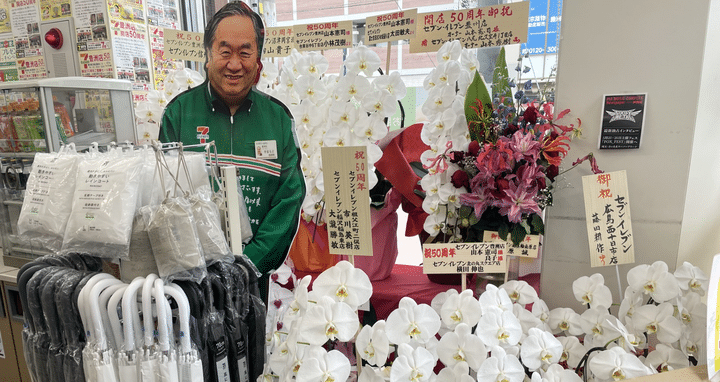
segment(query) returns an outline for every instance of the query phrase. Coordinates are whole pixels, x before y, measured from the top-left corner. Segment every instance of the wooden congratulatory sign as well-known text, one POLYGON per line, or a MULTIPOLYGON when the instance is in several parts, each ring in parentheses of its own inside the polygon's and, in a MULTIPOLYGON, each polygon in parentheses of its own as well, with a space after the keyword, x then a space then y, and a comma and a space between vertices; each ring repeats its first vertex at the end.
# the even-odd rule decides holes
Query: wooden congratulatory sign
POLYGON ((586 176, 582 178, 583 184, 586 218, 590 254, 592 267, 598 267, 634 263, 634 248, 626 171, 620 171, 586 176))
POLYGON ((353 24, 351 20, 346 21, 330 22, 307 24, 293 25, 293 33, 295 37, 295 48, 299 51, 316 51, 332 49, 352 48, 352 38, 353 24))
POLYGON ((480 48, 523 43, 527 41, 528 29, 529 1, 519 2, 465 10, 451 10, 438 12, 418 14, 415 37, 410 40, 410 53, 435 52, 446 42, 459 39, 464 48, 480 48))
POLYGON ((529 258, 539 258, 540 240, 540 235, 526 235, 525 239, 517 246, 512 245, 512 241, 509 238, 509 233, 505 239, 501 239, 497 231, 486 231, 483 232, 483 239, 485 242, 496 241, 506 241, 506 255, 511 256, 515 256, 529 258))
POLYGON ((192 32, 170 29, 164 29, 164 58, 171 60, 185 60, 190 61, 205 62, 205 51, 203 41, 204 37, 203 33, 192 32))
POLYGON ((401 11, 380 15, 367 17, 365 27, 365 44, 374 44, 392 41, 412 39, 415 35, 417 14, 417 8, 405 11, 401 11))
POLYGON ((369 181, 367 158, 367 148, 363 146, 353 146, 349 147, 322 147, 321 151, 325 186, 325 202, 329 252, 331 254, 373 256, 370 210, 369 181))
POLYGON ((265 33, 265 40, 264 40, 262 56, 263 58, 276 57, 288 57, 295 45, 295 40, 292 27, 267 27, 265 33))
POLYGON ((475 242, 473 243, 445 243, 423 244, 423 272, 427 274, 472 273, 505 273, 507 268, 505 250, 506 252, 506 242, 475 242))

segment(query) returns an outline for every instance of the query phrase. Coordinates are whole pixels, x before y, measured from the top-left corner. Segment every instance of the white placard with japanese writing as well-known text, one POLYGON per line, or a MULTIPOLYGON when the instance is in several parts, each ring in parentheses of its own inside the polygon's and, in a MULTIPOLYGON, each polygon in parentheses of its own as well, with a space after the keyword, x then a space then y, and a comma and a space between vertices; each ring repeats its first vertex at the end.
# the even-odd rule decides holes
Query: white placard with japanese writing
POLYGON ((536 258, 539 256, 540 242, 540 235, 526 235, 523 241, 517 246, 513 246, 511 240, 509 240, 509 236, 505 239, 501 239, 497 231, 489 231, 485 230, 483 234, 483 240, 486 242, 503 240, 507 243, 506 255, 530 258, 536 258))
POLYGON ((36 0, 16 0, 10 2, 10 21, 15 42, 16 55, 19 59, 23 58, 43 55, 42 43, 39 25, 40 20, 39 7, 36 0))
POLYGON ((418 14, 415 36, 410 41, 410 53, 436 52, 446 41, 459 40, 465 48, 480 48, 523 43, 527 41, 528 29, 529 1, 504 4, 472 9, 455 10, 418 14))
POLYGON ((295 25, 293 31, 295 38, 295 46, 298 51, 318 51, 323 50, 348 48, 352 47, 352 34, 353 26, 352 21, 348 20, 347 21, 329 22, 295 25))
POLYGON ((267 27, 263 47, 262 57, 266 58, 273 57, 288 57, 295 44, 295 41, 293 31, 293 27, 267 27))
POLYGON ((415 35, 417 12, 417 8, 404 11, 399 11, 386 14, 367 17, 365 28, 366 33, 365 40, 365 44, 375 44, 383 42, 410 39, 415 35))
POLYGON ((427 274, 472 273, 506 273, 506 242, 475 242, 473 243, 445 243, 423 244, 423 273, 427 274))
POLYGON ((364 145, 350 147, 322 147, 321 149, 325 187, 326 215, 329 250, 329 254, 357 255, 372 256, 373 252, 370 213, 369 180, 367 158, 367 149, 364 145))
POLYGON ((164 29, 164 57, 168 60, 185 60, 190 61, 205 62, 205 50, 203 45, 204 33, 191 32, 171 29, 164 29))
POLYGON ((583 184, 586 218, 591 259, 591 266, 596 267, 634 263, 634 249, 626 171, 621 171, 584 176, 582 180, 583 184))

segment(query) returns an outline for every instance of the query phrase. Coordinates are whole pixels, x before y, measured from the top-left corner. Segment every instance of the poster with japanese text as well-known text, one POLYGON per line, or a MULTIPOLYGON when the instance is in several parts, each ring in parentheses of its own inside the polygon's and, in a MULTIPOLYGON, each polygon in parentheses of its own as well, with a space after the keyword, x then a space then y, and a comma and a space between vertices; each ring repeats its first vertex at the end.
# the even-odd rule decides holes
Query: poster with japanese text
POLYGON ((523 43, 527 41, 528 25, 529 3, 524 1, 514 3, 497 5, 480 8, 461 10, 451 10, 438 12, 418 14, 415 36, 410 41, 410 53, 436 52, 446 41, 459 40, 465 48, 480 48, 523 43))
POLYGON ((367 17, 365 27, 365 44, 368 45, 391 41, 412 39, 415 33, 417 13, 417 8, 404 11, 399 11, 381 15, 367 17))
POLYGON ((204 33, 191 32, 171 29, 164 29, 164 55, 166 59, 173 60, 185 60, 205 63, 205 51, 203 43, 204 33))
POLYGON ((165 28, 150 26, 148 32, 149 32, 151 56, 152 56, 154 85, 156 90, 161 90, 161 85, 168 74, 172 70, 184 68, 184 61, 172 60, 166 58, 164 52, 164 34, 165 28))
POLYGON ((112 44, 113 57, 116 73, 118 79, 127 79, 133 82, 133 90, 147 91, 152 86, 152 82, 150 68, 151 62, 148 43, 146 27, 142 24, 126 21, 111 19, 112 44))
POLYGON ((81 76, 86 77, 114 78, 114 73, 112 57, 112 52, 109 48, 104 50, 96 50, 78 53, 81 72, 81 76))
POLYGON ((369 182, 367 158, 367 148, 363 146, 352 146, 350 147, 322 147, 321 151, 325 184, 326 215, 329 249, 329 254, 373 256, 370 211, 369 182))
POLYGON ((72 13, 70 0, 40 0, 40 7, 41 17, 42 21, 51 20, 64 17, 69 17, 72 13))
POLYGON ((29 57, 17 60, 18 76, 18 80, 33 80, 45 78, 47 77, 47 72, 43 56, 36 56, 32 57, 29 57))
POLYGON ((295 44, 295 41, 292 27, 268 27, 266 31, 262 55, 263 58, 276 57, 285 57, 289 56, 291 51, 295 44))
POLYGON ((318 51, 323 50, 348 48, 352 47, 352 35, 353 25, 351 20, 346 21, 330 22, 307 24, 293 25, 293 33, 295 37, 295 48, 299 51, 318 51))
POLYGON ((10 20, 10 8, 8 0, 0 0, 0 34, 7 33, 11 33, 12 31, 10 20))
POLYGON ((423 273, 427 274, 468 273, 505 273, 507 268, 506 261, 506 242, 475 242, 473 243, 443 243, 423 244, 423 273))
POLYGON ((73 17, 76 31, 77 47, 77 51, 84 51, 105 49, 109 49, 109 40, 108 25, 105 12, 106 8, 106 3, 102 0, 89 0, 85 1, 75 1, 73 4, 73 17))
POLYGON ((42 44, 39 26, 40 18, 37 1, 35 0, 20 0, 12 1, 10 3, 11 11, 10 15, 16 53, 16 57, 19 59, 27 57, 40 56, 43 54, 42 44))
POLYGON ((507 245, 505 254, 507 255, 528 258, 538 258, 540 247, 540 235, 526 235, 525 239, 517 246, 513 246, 511 241, 509 239, 509 234, 505 239, 501 239, 497 231, 491 231, 485 230, 483 233, 483 242, 498 241, 505 241, 507 245))
POLYGON ((126 21, 133 21, 139 23, 145 24, 144 4, 143 0, 107 0, 107 6, 110 18, 126 21))
POLYGON ((599 141, 599 149, 635 149, 640 147, 644 122, 647 93, 635 94, 604 95, 601 121, 601 125, 599 141))
POLYGON ((620 171, 586 176, 582 177, 589 246, 592 267, 596 267, 634 263, 634 249, 628 189, 626 171, 620 171))
POLYGON ((145 2, 147 9, 147 14, 148 24, 152 26, 156 26, 164 28, 178 29, 181 27, 179 18, 178 5, 177 0, 146 0, 145 2))
POLYGON ((0 36, 0 81, 4 82, 7 81, 15 81, 19 79, 18 75, 16 54, 15 51, 13 36, 9 33, 0 36))

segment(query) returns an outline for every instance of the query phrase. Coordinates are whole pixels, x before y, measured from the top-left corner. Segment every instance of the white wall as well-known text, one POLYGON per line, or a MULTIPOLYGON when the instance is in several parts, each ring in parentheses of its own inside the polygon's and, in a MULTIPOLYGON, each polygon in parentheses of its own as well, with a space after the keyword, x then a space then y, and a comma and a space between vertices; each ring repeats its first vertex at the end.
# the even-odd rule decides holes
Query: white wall
MULTIPOLYGON (((720 141, 719 125, 711 120, 709 114, 717 110, 718 63, 716 51, 705 53, 709 6, 712 1, 716 16, 719 0, 666 1, 661 4, 653 0, 564 0, 558 67, 556 109, 570 108, 573 115, 582 119, 584 138, 573 142, 565 166, 592 151, 596 154, 600 168, 606 171, 627 170, 634 239, 636 264, 663 260, 674 270, 680 252, 694 263, 709 269, 711 255, 720 251, 717 219, 720 211, 720 176, 717 151, 720 141), (648 93, 645 125, 640 150, 597 150, 603 93, 648 93), (716 98, 709 104, 711 92, 716 98), (698 113, 698 106, 707 108, 698 113)), ((620 303, 614 267, 590 268, 581 176, 592 174, 587 165, 570 171, 558 182, 554 205, 548 209, 541 290, 541 296, 551 308, 559 306, 580 307, 572 298, 571 282, 580 276, 600 272, 614 294, 614 302, 620 303)), ((623 289, 627 285, 625 273, 635 265, 619 266, 623 289)))

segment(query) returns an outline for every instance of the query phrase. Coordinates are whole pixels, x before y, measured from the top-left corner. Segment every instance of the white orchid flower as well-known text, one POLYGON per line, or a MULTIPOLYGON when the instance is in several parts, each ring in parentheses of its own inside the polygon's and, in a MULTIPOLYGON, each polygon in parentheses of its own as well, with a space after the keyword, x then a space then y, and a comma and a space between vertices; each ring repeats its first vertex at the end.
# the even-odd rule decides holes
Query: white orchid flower
POLYGON ((441 325, 440 318, 436 312, 427 304, 422 304, 418 305, 412 298, 404 297, 398 302, 398 308, 389 314, 387 319, 386 330, 389 339, 392 343, 397 344, 408 343, 412 339, 416 340, 420 343, 427 343, 438 331, 441 325))
POLYGON ((549 313, 548 324, 553 333, 557 334, 562 332, 566 332, 571 335, 579 335, 584 333, 581 324, 580 315, 570 308, 564 308, 563 307, 552 309, 549 313))
POLYGON ((323 114, 319 113, 315 104, 309 100, 303 100, 298 104, 289 106, 295 120, 300 125, 306 126, 310 131, 320 125, 324 122, 323 114))
POLYGON ((513 304, 505 290, 501 289, 494 285, 488 284, 485 291, 479 298, 479 300, 484 312, 493 309, 501 311, 512 311, 513 304))
POLYGON ((294 74, 292 69, 286 65, 281 69, 280 76, 280 85, 290 91, 296 92, 295 84, 298 78, 296 74, 294 74))
POLYGON ((563 348, 563 352, 560 358, 560 362, 566 361, 569 368, 574 369, 577 367, 582 358, 588 350, 580 341, 576 336, 560 336, 556 338, 561 343, 563 348))
POLYGON ((582 313, 580 317, 580 323, 584 333, 586 334, 585 340, 592 346, 604 346, 609 342, 620 336, 619 332, 609 325, 609 319, 613 317, 608 312, 607 308, 602 306, 589 309, 582 313))
POLYGON ((324 84, 320 79, 310 76, 299 76, 295 82, 294 87, 300 99, 305 100, 305 99, 309 100, 317 105, 327 96, 327 91, 324 84))
POLYGON ((438 293, 439 294, 435 295, 431 301, 430 306, 441 316, 441 309, 443 305, 451 295, 458 295, 459 293, 455 288, 451 288, 446 291, 438 293))
POLYGON ((270 88, 274 85, 278 78, 280 72, 276 64, 271 61, 267 59, 263 59, 263 69, 261 70, 260 77, 257 87, 262 90, 270 88))
POLYGON ((487 356, 487 351, 484 344, 480 338, 472 334, 471 326, 464 323, 459 323, 455 328, 453 332, 448 332, 440 339, 437 350, 440 359, 447 367, 453 367, 459 363, 466 363, 474 370, 478 369, 487 356))
POLYGON ((704 296, 708 288, 708 277, 699 267, 695 266, 688 262, 684 262, 681 266, 677 268, 674 274, 678 282, 680 288, 684 291, 688 290, 697 293, 701 296, 704 296))
POLYGON ((658 370, 660 372, 665 372, 689 367, 690 365, 688 359, 683 352, 670 346, 661 343, 656 346, 655 350, 649 353, 645 360, 645 365, 654 370, 658 370))
POLYGON ((649 296, 657 303, 669 301, 679 295, 680 291, 677 280, 673 274, 669 273, 667 264, 662 261, 657 261, 650 265, 644 264, 638 265, 628 271, 627 276, 628 284, 630 288, 640 291, 649 296))
POLYGON ((477 381, 484 381, 520 382, 524 380, 525 375, 523 366, 516 356, 506 353, 504 349, 500 347, 494 347, 491 352, 491 357, 487 358, 481 365, 477 373, 477 381))
POLYGON ((361 369, 360 375, 359 376, 357 382, 384 382, 386 381, 383 370, 380 368, 373 367, 369 365, 364 365, 361 369))
POLYGON ((393 364, 390 374, 390 382, 416 382, 429 381, 436 363, 436 360, 429 351, 421 347, 413 349, 411 346, 405 343, 401 343, 398 347, 397 353, 398 355, 393 364))
POLYGON ((632 352, 642 344, 644 336, 640 332, 637 336, 635 333, 631 333, 629 329, 618 319, 614 317, 608 318, 608 323, 614 330, 618 332, 620 336, 616 340, 619 346, 623 347, 627 352, 632 352))
POLYGON ((173 72, 174 79, 178 84, 183 91, 197 86, 204 82, 204 79, 201 73, 198 72, 189 68, 181 68, 183 69, 178 69, 173 72))
POLYGON ((387 75, 383 75, 375 78, 371 85, 377 89, 386 90, 397 100, 404 98, 406 94, 406 87, 399 72, 398 71, 394 71, 387 75))
POLYGON ((376 90, 368 93, 362 97, 361 102, 363 109, 364 110, 369 113, 376 113, 383 117, 383 118, 392 116, 397 111, 397 100, 390 93, 385 90, 376 90))
POLYGON ((460 62, 464 69, 468 71, 472 76, 479 69, 480 65, 476 54, 473 50, 467 49, 462 50, 460 58, 460 62))
POLYGON ((647 367, 635 356, 627 352, 620 347, 614 347, 608 350, 602 351, 591 358, 588 365, 588 369, 601 381, 614 381, 626 379, 630 379, 652 374, 652 370, 647 367))
POLYGON ((469 374, 469 365, 465 362, 457 362, 453 367, 447 366, 440 371, 437 376, 437 381, 448 382, 473 382, 476 380, 471 376, 469 374))
POLYGON ((390 349, 389 341, 386 332, 386 324, 384 320, 381 320, 376 322, 373 326, 364 326, 358 335, 356 341, 356 346, 361 357, 371 365, 383 366, 387 359, 390 349))
POLYGON ((425 221, 423 225, 424 230, 431 236, 433 237, 439 234, 446 227, 448 223, 446 214, 442 212, 445 209, 438 209, 434 212, 429 214, 425 221))
POLYGON ((433 77, 431 81, 437 87, 446 86, 450 86, 456 89, 456 83, 460 77, 462 70, 460 64, 456 61, 448 61, 442 62, 429 74, 433 77))
POLYGON ((428 137, 433 136, 437 136, 441 135, 446 134, 452 129, 456 122, 458 118, 456 113, 450 108, 436 114, 434 119, 423 126, 423 130, 427 130, 428 137))
POLYGON ((326 296, 321 296, 315 305, 309 307, 299 327, 301 337, 313 345, 321 345, 330 340, 348 341, 353 338, 358 330, 359 324, 358 317, 354 310, 347 303, 335 301, 333 298, 326 296))
POLYGON ((474 298, 472 289, 467 289, 460 293, 450 294, 446 295, 447 297, 440 310, 440 315, 443 322, 449 329, 454 330, 457 325, 463 323, 471 327, 475 326, 478 322, 482 313, 482 309, 478 300, 474 298))
POLYGON ((326 71, 329 67, 329 63, 326 57, 317 52, 312 51, 304 54, 302 56, 295 65, 297 72, 301 75, 308 75, 319 79, 326 71))
POLYGON ((333 125, 350 129, 355 123, 358 117, 358 110, 352 102, 342 101, 334 101, 330 104, 328 118, 333 125))
POLYGON ((350 373, 351 367, 350 363, 346 356, 337 350, 332 350, 327 352, 319 346, 315 346, 310 349, 311 354, 307 357, 297 372, 296 382, 321 382, 346 381, 350 373))
POLYGON ((377 53, 362 44, 353 49, 345 60, 344 65, 348 72, 349 73, 357 74, 362 73, 366 75, 364 76, 371 77, 381 65, 381 60, 377 53))
POLYGON ((457 81, 457 86, 459 90, 457 94, 460 96, 465 97, 470 84, 474 78, 474 72, 472 73, 465 70, 461 70, 460 75, 457 81))
POLYGON ((509 280, 499 287, 505 290, 513 303, 517 303, 523 306, 536 302, 538 300, 538 296, 537 292, 530 284, 523 280, 509 280))
POLYGON ((355 125, 353 131, 356 136, 362 139, 366 139, 368 142, 372 143, 376 142, 386 136, 388 132, 388 127, 384 121, 384 117, 378 114, 373 114, 369 116, 361 112, 362 116, 355 125))
POLYGON ((452 104, 455 94, 455 86, 443 85, 441 86, 436 86, 429 91, 428 98, 421 108, 423 114, 429 118, 449 108, 452 104))
POLYGON ((350 130, 346 128, 341 127, 331 126, 326 132, 323 137, 323 145, 326 147, 341 147, 352 146, 352 142, 354 142, 352 134, 350 130))
POLYGON ((688 357, 692 356, 696 359, 705 359, 704 355, 700 353, 704 348, 706 340, 706 328, 702 325, 693 325, 695 326, 687 327, 682 331, 680 341, 680 350, 688 357))
POLYGON ((297 333, 295 331, 290 333, 282 343, 274 349, 268 360, 268 364, 273 372, 277 375, 284 375, 290 373, 294 376, 298 365, 302 363, 302 359, 306 346, 300 346, 298 349, 297 340, 297 333))
POLYGON ((517 345, 522 335, 522 328, 520 322, 511 310, 503 311, 491 310, 484 313, 480 319, 476 330, 476 334, 487 346, 494 346, 517 345))
POLYGON ((705 325, 706 322, 707 308, 706 304, 702 302, 702 298, 698 293, 692 292, 687 292, 687 294, 680 298, 677 305, 678 317, 684 325, 688 326, 699 325, 705 325))
POLYGON ((372 293, 372 285, 367 275, 362 269, 356 268, 350 263, 346 261, 341 261, 334 266, 322 272, 316 279, 313 285, 313 290, 322 295, 331 297, 333 300, 347 303, 353 310, 370 300, 372 293))
POLYGON ((360 100, 373 89, 371 84, 367 78, 356 74, 349 73, 339 79, 336 86, 333 91, 333 98, 338 101, 347 102, 351 100, 351 99, 360 100))
POLYGON ((163 113, 164 109, 163 107, 156 103, 146 102, 141 102, 135 109, 135 115, 140 122, 154 122, 159 123, 163 113))
POLYGON ((582 382, 582 378, 575 373, 571 370, 564 369, 563 367, 557 364, 554 364, 549 366, 542 376, 537 372, 533 373, 532 382, 582 382))
POLYGON ((294 315, 302 315, 306 310, 308 306, 308 288, 312 278, 309 274, 301 279, 295 286, 294 293, 294 300, 291 302, 289 312, 294 315))
POLYGON ((530 328, 535 328, 544 330, 544 323, 529 311, 519 304, 513 304, 513 313, 517 318, 520 323, 522 329, 523 335, 521 338, 520 342, 523 342, 530 328))
POLYGON ((546 303, 542 299, 538 298, 533 304, 531 309, 531 313, 541 321, 544 325, 545 330, 552 331, 549 325, 549 315, 550 311, 546 303))
POLYGON ((421 178, 420 183, 421 187, 426 193, 426 198, 433 195, 437 195, 440 187, 444 181, 444 177, 439 174, 428 174, 421 178))
POLYGON ((626 318, 632 318, 634 313, 636 309, 644 304, 643 293, 634 289, 627 287, 625 291, 623 300, 621 302, 618 312, 618 317, 622 322, 626 323, 626 318))
POLYGON ((156 104, 163 108, 167 106, 167 102, 168 102, 164 95, 164 93, 160 91, 152 89, 151 88, 148 92, 147 96, 148 98, 148 102, 151 103, 156 104))
POLYGON ((668 303, 663 303, 657 306, 655 305, 644 305, 636 309, 633 319, 636 330, 646 332, 649 334, 656 334, 658 340, 663 343, 670 344, 680 339, 680 335, 682 330, 682 326, 679 320, 673 316, 674 308, 672 304, 668 303))
POLYGON ((537 328, 530 328, 526 337, 521 346, 521 358, 524 365, 531 371, 535 371, 541 368, 545 369, 551 364, 555 364, 560 361, 563 351, 563 347, 559 340, 550 333, 537 328))
POLYGON ((464 186, 459 188, 455 187, 452 183, 445 183, 439 188, 438 195, 440 198, 441 203, 445 204, 458 210, 461 206, 460 199, 460 195, 467 193, 468 191, 464 186))
POLYGON ((445 43, 440 48, 437 53, 437 58, 440 62, 453 60, 454 61, 459 60, 462 52, 463 48, 459 40, 453 40, 445 43))
POLYGON ((577 301, 592 308, 600 306, 608 307, 612 305, 612 295, 610 289, 604 285, 604 278, 600 273, 596 273, 591 276, 583 276, 575 280, 572 285, 573 293, 577 301))

